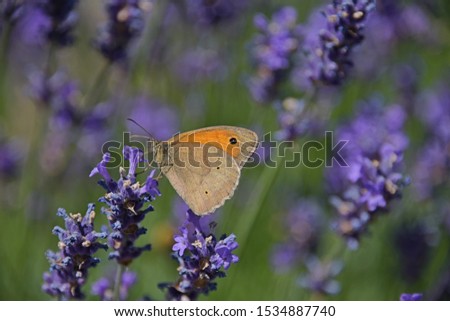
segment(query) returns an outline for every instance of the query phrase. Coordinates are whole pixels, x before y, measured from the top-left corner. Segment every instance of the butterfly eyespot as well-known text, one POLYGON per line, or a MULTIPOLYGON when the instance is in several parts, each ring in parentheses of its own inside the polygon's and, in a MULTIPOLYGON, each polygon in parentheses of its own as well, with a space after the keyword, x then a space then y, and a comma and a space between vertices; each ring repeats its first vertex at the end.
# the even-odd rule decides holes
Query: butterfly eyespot
POLYGON ((233 145, 237 143, 237 139, 235 137, 231 137, 233 138, 229 138, 231 139, 229 140, 232 145, 233 143, 233 145))
POLYGON ((205 191, 205 194, 208 194, 208 191, 205 191))
POLYGON ((220 169, 220 167, 217 167, 217 169, 220 169))

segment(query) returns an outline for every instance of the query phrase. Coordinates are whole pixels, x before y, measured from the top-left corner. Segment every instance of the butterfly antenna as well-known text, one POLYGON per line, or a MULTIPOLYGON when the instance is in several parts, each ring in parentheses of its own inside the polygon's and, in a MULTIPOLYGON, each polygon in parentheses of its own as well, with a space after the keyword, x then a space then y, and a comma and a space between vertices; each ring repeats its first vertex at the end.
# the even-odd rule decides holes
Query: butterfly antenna
POLYGON ((131 118, 127 118, 127 120, 133 123, 143 130, 144 132, 148 134, 149 137, 152 141, 157 142, 157 141, 152 134, 148 131, 141 125, 133 119, 131 118))

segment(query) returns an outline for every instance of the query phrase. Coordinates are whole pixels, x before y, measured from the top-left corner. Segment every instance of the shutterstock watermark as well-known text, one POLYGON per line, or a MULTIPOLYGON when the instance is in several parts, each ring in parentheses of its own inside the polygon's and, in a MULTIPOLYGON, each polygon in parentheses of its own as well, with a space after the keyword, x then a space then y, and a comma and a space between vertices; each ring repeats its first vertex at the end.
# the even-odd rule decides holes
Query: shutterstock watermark
POLYGON ((231 166, 236 166, 236 162, 245 168, 253 168, 257 166, 296 168, 302 166, 308 168, 330 167, 334 166, 347 167, 348 165, 342 154, 348 141, 344 140, 335 140, 333 131, 325 131, 322 140, 308 140, 300 143, 292 141, 276 141, 270 132, 264 135, 262 140, 258 142, 241 142, 233 138, 224 142, 212 141, 197 140, 194 134, 184 137, 174 136, 172 140, 159 142, 151 139, 144 142, 134 139, 132 134, 127 132, 123 133, 122 141, 108 141, 102 147, 102 153, 110 153, 110 161, 107 166, 111 168, 123 165, 123 159, 122 150, 125 145, 137 147, 143 151, 145 160, 151 165, 158 167, 167 165, 171 166, 195 168, 217 168, 231 166))

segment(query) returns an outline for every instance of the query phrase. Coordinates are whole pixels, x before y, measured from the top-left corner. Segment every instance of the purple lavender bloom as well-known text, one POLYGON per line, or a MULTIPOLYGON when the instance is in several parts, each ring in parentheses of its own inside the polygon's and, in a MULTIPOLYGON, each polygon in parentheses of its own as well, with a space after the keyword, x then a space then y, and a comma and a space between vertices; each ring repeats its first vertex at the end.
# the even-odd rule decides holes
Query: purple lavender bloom
POLYGON ((147 0, 108 0, 106 6, 106 10, 108 17, 108 21, 103 24, 98 31, 98 35, 94 42, 95 48, 108 60, 113 63, 126 60, 127 59, 131 43, 142 34, 145 23, 145 14, 151 7, 151 3, 147 0))
POLYGON ((403 186, 408 182, 400 170, 403 163, 403 154, 408 145, 408 139, 402 129, 406 116, 401 106, 389 106, 383 112, 380 101, 374 100, 366 105, 353 121, 338 130, 337 139, 348 142, 341 154, 349 166, 334 166, 329 169, 327 174, 333 196, 330 201, 340 215, 335 228, 348 242, 350 248, 357 247, 361 234, 366 231, 369 224, 375 216, 388 210, 391 200, 399 197, 403 186))
MULTIPOLYGON (((173 136, 179 130, 179 120, 173 107, 164 104, 157 100, 148 98, 144 96, 139 96, 132 101, 132 109, 129 118, 137 121, 144 128, 151 131, 152 136, 159 140, 164 140, 173 136)), ((132 132, 136 132, 136 125, 130 122, 127 122, 128 129, 132 132)))
POLYGON ((28 43, 44 45, 47 41, 60 46, 67 46, 72 44, 74 40, 73 31, 75 25, 78 19, 78 14, 74 11, 78 3, 78 0, 33 0, 26 3, 26 14, 23 16, 21 32, 25 41, 28 43))
POLYGON ((407 4, 401 1, 377 0, 376 8, 367 22, 365 30, 366 38, 364 44, 361 48, 361 53, 355 57, 355 66, 361 76, 371 78, 380 73, 380 70, 385 70, 379 66, 386 65, 386 60, 391 59, 393 52, 400 42, 413 40, 425 45, 434 44, 439 37, 439 32, 433 25, 430 19, 420 6, 413 4, 407 4))
MULTIPOLYGON (((107 278, 103 277, 94 283, 91 288, 91 293, 99 297, 103 301, 109 301, 113 300, 113 295, 112 282, 107 278)), ((119 292, 120 300, 124 301, 128 298, 129 292, 132 286, 136 283, 137 279, 136 273, 129 271, 123 273, 119 292)))
POLYGON ((430 20, 426 13, 418 6, 413 4, 405 4, 401 2, 395 2, 387 0, 377 0, 377 8, 372 20, 368 23, 375 28, 374 29, 367 31, 375 36, 376 30, 379 27, 383 26, 384 35, 380 34, 377 36, 379 40, 390 40, 391 43, 411 38, 422 41, 428 41, 434 37, 433 32, 430 32, 433 28, 430 20), (429 39, 420 39, 427 35, 429 39), (383 39, 379 39, 379 37, 386 37, 383 39))
POLYGON ((10 23, 12 26, 19 19, 23 12, 24 5, 23 0, 3 0, 0 4, 0 36, 5 23, 10 23))
POLYGON ((305 117, 305 104, 304 100, 292 98, 287 98, 282 101, 275 104, 278 111, 278 121, 280 125, 281 129, 276 135, 278 140, 283 141, 287 140, 291 141, 305 133, 306 133, 309 127, 310 119, 309 117, 305 117))
POLYGON ((194 50, 190 50, 185 53, 175 62, 173 71, 179 79, 187 84, 198 81, 207 80, 222 80, 226 74, 225 64, 223 60, 216 51, 201 48, 197 48, 194 50))
POLYGON ((13 140, 8 140, 0 136, 0 179, 10 179, 14 178, 18 174, 21 163, 22 158, 22 154, 21 149, 17 142, 13 140))
POLYGON ((247 4, 247 0, 214 0, 210 1, 200 0, 186 0, 184 4, 186 7, 189 18, 195 23, 201 26, 206 26, 217 25, 235 18, 240 13, 241 13, 247 4))
POLYGON ((113 293, 110 280, 107 278, 103 277, 98 280, 92 284, 91 289, 91 293, 94 295, 99 296, 99 298, 103 301, 108 301, 112 300, 113 296, 113 293))
POLYGON ((450 94, 445 84, 439 84, 435 89, 427 91, 420 97, 417 106, 421 108, 418 111, 419 117, 424 123, 428 139, 419 153, 417 162, 414 169, 414 185, 417 196, 421 199, 426 199, 432 197, 439 187, 444 186, 448 181, 448 177, 450 170, 450 110, 448 107, 450 103, 450 94))
POLYGON ((421 108, 418 112, 421 119, 423 119, 425 125, 429 133, 444 143, 450 142, 450 129, 448 125, 450 124, 450 110, 449 106, 450 100, 450 93, 448 90, 448 83, 440 83, 433 89, 426 91, 420 99, 421 100, 420 107, 421 108))
POLYGON ((448 181, 450 156, 449 151, 438 139, 430 139, 419 152, 413 171, 413 187, 416 195, 419 200, 423 200, 430 199, 435 194, 439 187, 445 186, 448 181))
POLYGON ((74 36, 72 34, 73 29, 78 19, 78 15, 74 10, 78 3, 78 0, 40 0, 36 3, 51 20, 51 27, 47 35, 48 40, 51 42, 61 46, 66 46, 72 44, 74 40, 74 36))
POLYGON ((308 90, 316 87, 320 85, 340 85, 346 77, 352 64, 352 54, 353 48, 361 43, 364 38, 364 29, 369 13, 375 8, 375 0, 334 0, 331 4, 327 6, 319 12, 315 12, 311 15, 308 23, 300 28, 303 38, 303 42, 300 49, 299 65, 293 73, 293 81, 302 89, 308 90))
POLYGON ((421 301, 423 298, 423 294, 419 293, 407 294, 409 293, 402 293, 400 297, 400 301, 421 301))
POLYGON ((106 238, 107 234, 104 232, 100 233, 95 231, 93 226, 95 215, 94 208, 94 204, 89 204, 85 216, 79 214, 69 214, 63 209, 59 209, 57 215, 65 219, 65 230, 57 225, 53 230, 53 234, 57 235, 59 239, 58 246, 60 252, 47 251, 46 255, 50 263, 50 271, 43 274, 44 283, 42 287, 43 291, 52 296, 62 299, 82 299, 84 296, 80 288, 86 283, 89 269, 96 266, 99 262, 99 259, 93 256, 99 249, 107 249, 107 245, 98 242, 98 238, 106 238))
POLYGON ((403 63, 395 67, 394 72, 395 85, 399 93, 401 104, 409 111, 413 111, 419 91, 419 81, 421 77, 421 69, 416 66, 420 66, 420 61, 415 61, 409 64, 403 63))
POLYGON ((109 255, 109 259, 115 259, 119 264, 128 265, 143 252, 151 249, 150 244, 142 246, 136 246, 135 243, 139 236, 146 233, 146 229, 138 225, 145 217, 147 213, 153 211, 153 207, 147 204, 155 199, 160 193, 158 189, 158 183, 153 177, 154 171, 147 178, 145 184, 141 184, 136 178, 136 171, 140 163, 144 162, 142 151, 134 147, 125 146, 123 150, 124 159, 130 162, 128 173, 122 168, 120 170, 120 178, 116 182, 110 175, 108 169, 108 164, 110 157, 109 153, 104 154, 103 159, 91 172, 90 177, 96 174, 100 174, 103 178, 99 183, 108 193, 98 200, 109 207, 102 207, 102 213, 106 215, 113 231, 108 235, 108 244, 114 250, 109 255))
POLYGON ((271 21, 262 14, 257 14, 254 18, 254 24, 258 30, 259 34, 253 39, 252 46, 252 59, 256 69, 256 75, 249 80, 248 86, 254 99, 259 102, 269 102, 277 96, 280 86, 288 77, 293 66, 293 58, 299 44, 299 39, 297 21, 297 13, 295 9, 291 7, 284 7, 272 15, 271 21))
POLYGON ((29 94, 39 105, 45 108, 50 108, 52 111, 51 127, 60 130, 68 127, 73 124, 77 124, 81 122, 82 117, 79 110, 77 98, 80 96, 80 92, 77 83, 69 79, 65 73, 59 71, 50 76, 46 75, 42 72, 38 71, 30 74, 29 79, 29 94))
POLYGON ((303 275, 299 280, 300 286, 313 292, 318 294, 327 295, 335 295, 339 293, 341 288, 339 283, 334 279, 341 271, 343 266, 342 262, 337 261, 329 262, 320 262, 318 258, 312 257, 306 262, 306 266, 308 270, 307 274, 303 275))
POLYGON ((30 73, 28 93, 35 101, 40 108, 50 109, 49 129, 46 139, 46 143, 43 150, 40 155, 43 170, 49 173, 56 173, 63 169, 67 161, 67 152, 72 145, 76 143, 76 148, 90 159, 99 153, 98 152, 110 132, 109 119, 112 112, 112 105, 108 103, 101 103, 93 107, 91 110, 85 111, 80 108, 80 103, 79 99, 81 95, 77 83, 67 77, 65 73, 59 71, 54 74, 48 76, 41 72, 30 73))
POLYGON ((278 121, 280 128, 275 134, 275 138, 280 141, 292 141, 307 134, 312 134, 319 133, 323 128, 325 118, 331 105, 328 101, 324 100, 315 103, 322 108, 311 108, 311 103, 306 104, 305 100, 289 97, 279 101, 274 102, 274 106, 278 114, 278 121))
POLYGON ((47 36, 50 32, 52 23, 50 17, 40 8, 36 6, 32 3, 24 6, 22 17, 18 20, 17 25, 21 39, 25 44, 32 45, 44 46, 49 41, 47 36))
POLYGON ((103 102, 94 106, 92 110, 82 113, 80 124, 79 126, 81 130, 80 136, 77 142, 77 149, 88 159, 92 159, 98 155, 98 153, 105 141, 107 141, 111 136, 110 117, 114 111, 113 104, 109 102, 103 102))
POLYGON ((184 224, 179 228, 180 234, 174 236, 175 243, 172 249, 175 251, 174 256, 177 258, 180 265, 178 269, 180 277, 175 283, 168 283, 160 284, 161 289, 166 289, 166 295, 168 300, 196 300, 199 294, 207 294, 211 291, 216 289, 217 284, 213 281, 218 277, 225 277, 225 272, 233 263, 237 263, 239 259, 233 252, 238 246, 235 235, 223 236, 218 240, 211 230, 213 224, 205 228, 201 221, 202 218, 196 215, 190 210, 188 210, 184 224))
POLYGON ((272 259, 272 263, 276 269, 281 271, 290 269, 302 263, 313 254, 317 247, 318 243, 318 238, 321 225, 320 219, 322 215, 322 210, 315 200, 309 199, 302 199, 289 210, 285 219, 285 228, 287 236, 285 242, 276 246, 273 252, 272 259))
POLYGON ((428 222, 422 221, 412 223, 403 223, 394 230, 394 247, 397 253, 398 262, 401 278, 410 283, 417 281, 422 275, 426 266, 429 261, 431 253, 431 248, 436 240, 436 236, 439 233, 437 227, 428 222))

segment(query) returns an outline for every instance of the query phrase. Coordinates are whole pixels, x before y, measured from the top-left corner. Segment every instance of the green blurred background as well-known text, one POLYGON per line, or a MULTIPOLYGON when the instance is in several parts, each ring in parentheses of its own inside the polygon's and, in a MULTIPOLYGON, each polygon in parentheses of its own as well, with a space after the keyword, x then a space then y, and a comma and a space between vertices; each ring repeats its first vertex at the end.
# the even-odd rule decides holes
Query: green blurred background
MULTIPOLYGON (((131 98, 142 95, 164 102, 177 112, 180 131, 222 124, 242 126, 264 133, 278 131, 277 114, 273 108, 255 103, 245 85, 245 80, 253 71, 249 56, 250 42, 256 31, 253 25, 253 14, 260 12, 270 15, 281 5, 295 6, 303 23, 313 8, 319 5, 317 1, 254 1, 233 22, 217 27, 200 30, 186 22, 175 20, 165 25, 164 19, 169 2, 162 1, 155 4, 148 19, 145 31, 134 46, 132 63, 128 72, 114 66, 106 67, 103 58, 90 46, 98 24, 105 20, 102 1, 80 1, 78 11, 80 16, 75 33, 77 37, 75 45, 55 52, 51 64, 54 69, 63 69, 78 82, 81 92, 89 94, 93 102, 112 101, 119 106, 120 112, 111 117, 111 140, 120 140, 132 102, 131 98), (188 83, 179 80, 173 72, 176 60, 183 52, 197 48, 208 48, 218 53, 226 73, 219 79, 210 78, 188 83), (107 67, 102 85, 92 89, 96 77, 107 67)), ((322 168, 313 170, 305 168, 289 169, 260 167, 244 170, 235 196, 214 214, 218 235, 234 233, 240 246, 237 251, 240 262, 229 269, 225 278, 218 280, 218 290, 200 298, 204 300, 297 300, 320 299, 351 300, 397 300, 402 292, 433 292, 449 273, 450 232, 439 225, 440 231, 427 248, 427 253, 420 276, 412 282, 402 277, 402 263, 394 245, 395 232, 411 222, 419 222, 426 216, 432 221, 437 202, 419 203, 408 186, 402 199, 395 202, 390 213, 380 217, 371 225, 358 250, 347 250, 340 236, 327 228, 321 237, 317 253, 323 260, 342 259, 344 267, 336 278, 342 289, 336 296, 319 296, 300 287, 296 282, 305 269, 301 267, 285 273, 276 273, 269 260, 274 246, 285 239, 283 219, 290 205, 297 199, 310 196, 320 200, 325 209, 323 215, 330 223, 335 214, 328 204, 322 168)), ((86 159, 84 154, 73 152, 55 172, 44 171, 39 160, 47 128, 48 111, 35 105, 27 94, 27 74, 32 67, 43 68, 47 55, 38 49, 16 46, 3 59, 0 106, 1 134, 19 140, 23 149, 19 174, 13 179, 0 182, 0 300, 46 300, 51 298, 41 291, 42 274, 49 269, 44 251, 57 248, 57 237, 51 234, 52 227, 64 224, 55 214, 60 206, 71 212, 85 212, 87 203, 96 201, 105 191, 96 183, 97 178, 88 178, 90 171, 101 159, 100 149, 96 158, 86 159)), ((129 268, 138 273, 138 282, 131 290, 130 299, 139 299, 145 294, 156 300, 164 299, 164 293, 156 287, 159 282, 175 281, 177 277, 177 263, 170 255, 177 221, 175 211, 176 194, 166 179, 160 181, 162 196, 152 203, 156 211, 149 214, 143 224, 149 231, 139 240, 140 244, 151 242, 153 249, 136 260, 129 268)), ((427 12, 440 31, 440 46, 425 46, 414 40, 402 42, 394 51, 391 62, 421 61, 422 73, 418 83, 421 89, 430 88, 448 70, 450 58, 449 7, 446 1, 423 1, 425 8, 435 8, 427 12)), ((388 102, 394 102, 397 96, 391 73, 385 72, 372 79, 351 79, 339 89, 341 97, 334 102, 327 129, 332 130, 344 119, 351 117, 356 103, 375 94, 382 94, 388 102)), ((417 150, 425 138, 417 120, 409 119, 406 129, 411 138, 405 173, 409 174, 417 150)), ((84 292, 89 293, 90 284, 101 276, 114 274, 115 262, 107 260, 107 253, 100 251, 101 264, 92 270, 84 292)), ((97 202, 96 227, 107 223, 97 202)), ((441 193, 446 197, 448 189, 444 188, 441 193)), ((144 134, 135 127, 135 134, 144 134)))

